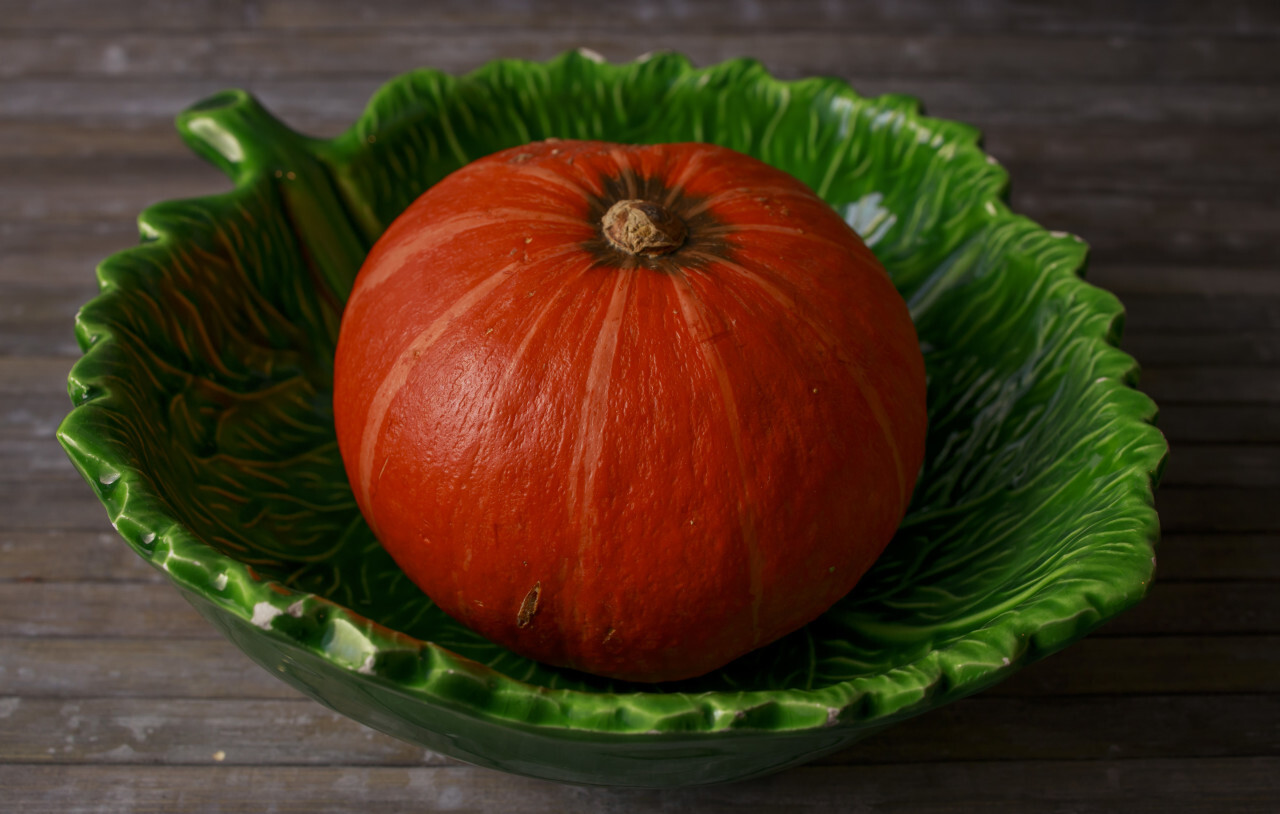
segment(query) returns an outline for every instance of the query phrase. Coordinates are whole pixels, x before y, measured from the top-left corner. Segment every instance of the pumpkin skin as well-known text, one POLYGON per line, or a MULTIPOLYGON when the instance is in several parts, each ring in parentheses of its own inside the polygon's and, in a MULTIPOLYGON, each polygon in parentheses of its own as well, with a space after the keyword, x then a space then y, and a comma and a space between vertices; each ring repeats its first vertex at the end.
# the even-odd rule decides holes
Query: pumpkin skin
POLYGON ((886 546, 905 512, 923 456, 926 424, 924 363, 906 306, 876 259, 844 221, 802 182, 753 158, 708 143, 641 146, 554 140, 513 148, 471 163, 430 188, 392 224, 367 257, 344 311, 336 357, 334 407, 338 443, 358 504, 379 540, 412 581, 454 618, 519 654, 556 665, 620 679, 654 682, 699 676, 808 623, 849 592, 886 546), (685 230, 661 246, 616 245, 601 222, 618 201, 644 201, 685 230))

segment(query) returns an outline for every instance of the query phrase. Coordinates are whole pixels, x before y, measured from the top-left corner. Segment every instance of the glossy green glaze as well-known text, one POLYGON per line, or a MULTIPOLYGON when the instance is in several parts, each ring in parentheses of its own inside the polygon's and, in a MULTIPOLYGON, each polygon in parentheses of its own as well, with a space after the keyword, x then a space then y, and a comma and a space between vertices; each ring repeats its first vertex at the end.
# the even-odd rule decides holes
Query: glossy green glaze
POLYGON ((142 245, 105 260, 98 270, 103 293, 84 307, 76 324, 84 355, 69 376, 74 407, 58 435, 124 538, 253 659, 318 700, 378 729, 473 763, 568 782, 664 786, 740 779, 803 762, 890 724, 991 685, 1028 662, 1059 649, 1142 598, 1152 576, 1158 525, 1151 494, 1166 453, 1151 401, 1134 389, 1135 363, 1116 348, 1123 312, 1115 297, 1080 281, 1085 245, 1013 215, 1002 201, 1007 177, 978 147, 974 129, 921 116, 913 100, 894 96, 866 99, 836 80, 779 81, 745 59, 697 71, 678 55, 661 55, 621 66, 570 53, 545 65, 502 60, 461 78, 422 69, 384 86, 350 131, 331 141, 308 139, 284 127, 243 92, 222 93, 180 114, 178 126, 191 147, 226 171, 236 186, 225 195, 159 204, 141 214, 142 245), (533 663, 494 646, 444 616, 402 575, 373 539, 356 509, 334 442, 330 401, 333 348, 342 304, 365 252, 387 224, 425 188, 468 161, 502 148, 549 136, 637 142, 714 141, 766 160, 809 183, 862 233, 890 271, 915 317, 929 372, 930 431, 927 457, 911 511, 884 557, 853 593, 809 627, 703 678, 664 686, 622 685, 533 663))

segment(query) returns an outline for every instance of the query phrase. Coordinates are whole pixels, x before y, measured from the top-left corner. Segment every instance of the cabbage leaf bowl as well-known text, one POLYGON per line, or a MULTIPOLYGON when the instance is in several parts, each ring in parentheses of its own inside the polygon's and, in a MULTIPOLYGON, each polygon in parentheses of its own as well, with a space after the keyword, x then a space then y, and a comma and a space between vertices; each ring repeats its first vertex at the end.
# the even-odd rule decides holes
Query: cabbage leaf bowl
POLYGON ((176 123, 187 144, 231 177, 229 193, 149 206, 140 216, 141 243, 99 264, 100 294, 81 309, 75 327, 83 353, 68 377, 73 406, 58 437, 125 541, 251 659, 316 700, 375 729, 472 764, 563 782, 627 786, 676 786, 739 780, 803 763, 898 722, 993 685, 1028 663, 1060 650, 1141 599, 1152 577, 1158 528, 1152 494, 1167 452, 1152 402, 1135 388, 1137 365, 1117 347, 1124 312, 1115 297, 1081 280, 1087 247, 1074 236, 1046 231, 1006 206, 1007 173, 984 153, 972 127, 924 117, 913 98, 863 98, 838 79, 779 80, 745 58, 701 69, 672 53, 614 65, 575 51, 545 63, 499 60, 461 77, 417 69, 384 85, 351 128, 331 141, 306 137, 284 126, 245 91, 224 91, 180 113, 176 123), (664 685, 629 685, 548 667, 502 650, 444 615, 408 581, 372 537, 353 500, 334 438, 331 399, 333 353, 343 304, 366 252, 388 224, 425 189, 465 163, 497 150, 550 137, 641 143, 710 141, 753 155, 807 182, 863 236, 889 271, 915 319, 927 365, 930 424, 926 458, 910 511, 884 556, 854 591, 814 623, 703 678, 664 685))

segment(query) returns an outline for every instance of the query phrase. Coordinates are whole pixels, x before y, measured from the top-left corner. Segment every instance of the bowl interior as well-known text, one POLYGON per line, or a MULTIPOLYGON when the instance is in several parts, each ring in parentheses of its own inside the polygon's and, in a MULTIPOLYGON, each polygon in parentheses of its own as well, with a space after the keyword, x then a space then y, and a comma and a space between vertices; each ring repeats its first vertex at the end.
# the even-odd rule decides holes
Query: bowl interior
POLYGON ((930 696, 978 689, 1024 661, 1058 649, 1140 598, 1150 577, 1156 526, 1150 492, 1165 451, 1149 400, 1131 388, 1134 362, 1115 348, 1123 312, 1115 298, 1079 280, 1086 247, 1072 236, 1049 233, 1005 208, 1005 172, 982 154, 972 128, 923 117, 906 97, 861 98, 837 80, 776 81, 754 62, 736 61, 698 71, 671 54, 615 67, 572 53, 547 64, 496 62, 462 79, 420 70, 386 85, 352 129, 335 140, 307 139, 282 126, 243 92, 222 93, 181 114, 178 125, 192 146, 224 169, 237 184, 227 195, 155 205, 140 217, 144 243, 101 264, 102 295, 84 307, 76 326, 86 355, 70 377, 75 410, 61 429, 61 439, 131 545, 184 586, 274 635, 295 638, 351 674, 409 681, 418 669, 391 656, 437 646, 462 657, 456 669, 490 675, 470 659, 523 686, 645 697, 677 693, 808 693, 855 686, 840 714, 871 719, 918 707, 930 696), (659 687, 626 685, 537 664, 495 646, 445 616, 409 582, 374 540, 354 503, 335 444, 330 401, 333 352, 342 305, 363 256, 386 225, 427 187, 466 162, 499 149, 547 137, 643 142, 713 141, 763 159, 807 182, 859 231, 888 268, 915 318, 929 373, 930 426, 927 457, 910 512, 885 555, 854 592, 813 624, 706 677, 659 687))

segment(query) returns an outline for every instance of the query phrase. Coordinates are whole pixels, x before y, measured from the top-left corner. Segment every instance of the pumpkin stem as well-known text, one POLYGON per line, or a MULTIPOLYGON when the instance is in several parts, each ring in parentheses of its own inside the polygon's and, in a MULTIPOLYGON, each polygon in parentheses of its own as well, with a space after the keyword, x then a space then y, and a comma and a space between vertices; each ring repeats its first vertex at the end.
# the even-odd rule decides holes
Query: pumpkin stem
POLYGON ((673 252, 683 244, 689 232, 684 221, 659 204, 648 201, 629 199, 619 201, 609 208, 602 218, 602 231, 608 242, 619 250, 632 255, 657 256, 673 252))

